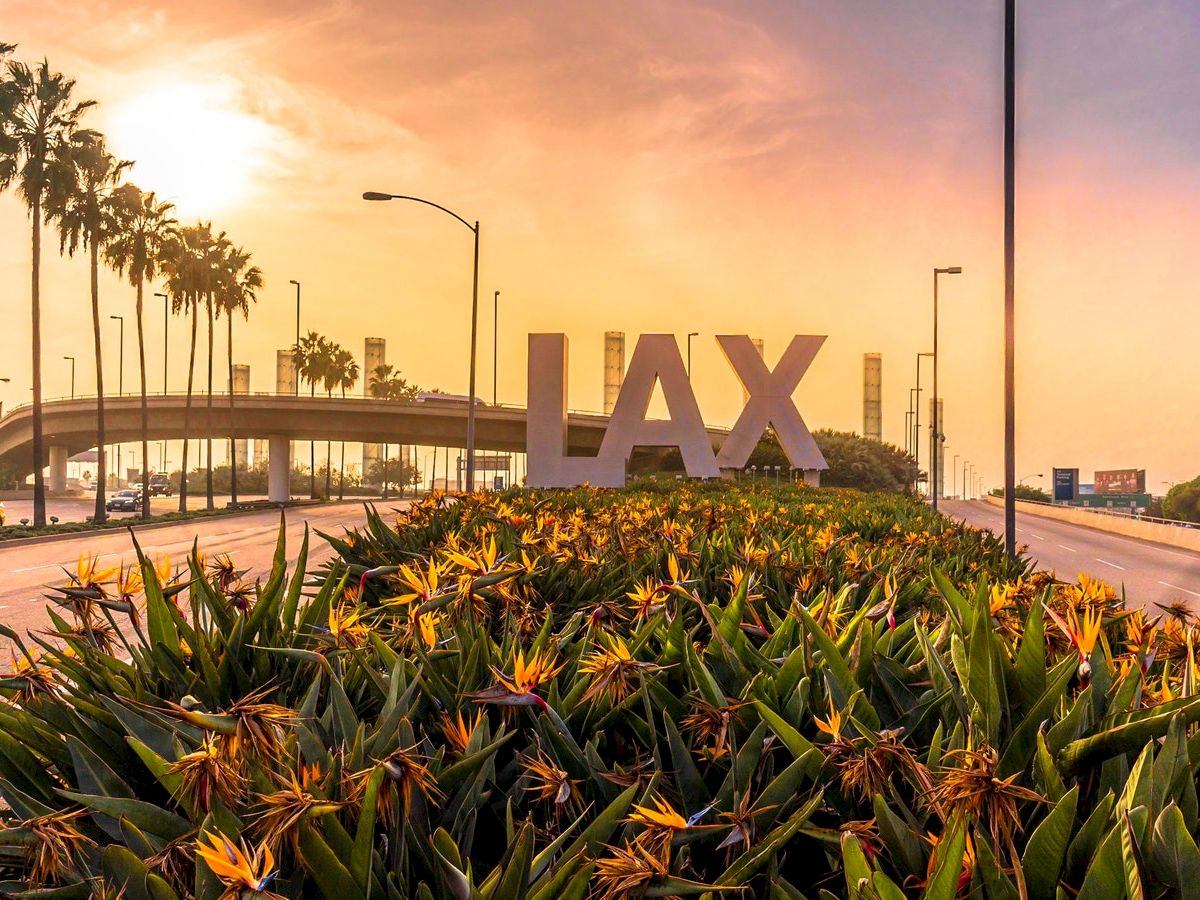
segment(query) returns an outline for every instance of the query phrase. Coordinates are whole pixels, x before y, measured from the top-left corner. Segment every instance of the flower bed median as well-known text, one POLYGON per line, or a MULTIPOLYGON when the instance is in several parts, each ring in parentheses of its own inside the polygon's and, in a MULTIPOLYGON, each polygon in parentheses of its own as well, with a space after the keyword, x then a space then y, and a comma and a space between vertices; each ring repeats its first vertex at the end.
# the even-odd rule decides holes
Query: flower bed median
POLYGON ((390 522, 371 515, 362 531, 329 538, 338 554, 325 570, 305 575, 307 547, 279 547, 272 572, 252 584, 227 559, 194 557, 179 570, 145 557, 137 573, 82 568, 56 596, 55 636, 16 636, 22 652, 0 686, 0 792, 10 807, 0 839, 5 891, 57 886, 60 896, 272 896, 526 898, 710 895, 790 897, 1141 896, 1177 894, 1200 870, 1197 834, 1194 620, 1180 609, 1151 620, 1098 583, 1058 584, 1005 557, 996 538, 944 520, 907 497, 791 488, 681 487, 657 490, 528 492, 418 502, 390 522))

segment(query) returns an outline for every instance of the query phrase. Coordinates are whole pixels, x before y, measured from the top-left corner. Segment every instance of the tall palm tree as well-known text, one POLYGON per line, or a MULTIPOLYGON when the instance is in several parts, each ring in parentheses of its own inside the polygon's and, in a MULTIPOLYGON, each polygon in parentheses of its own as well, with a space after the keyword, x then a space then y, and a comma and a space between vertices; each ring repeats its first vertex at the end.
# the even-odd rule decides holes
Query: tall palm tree
MULTIPOLYGON (((358 382, 360 372, 358 363, 351 352, 343 348, 338 348, 333 360, 333 368, 336 374, 336 387, 340 388, 343 400, 348 390, 352 390, 358 382)), ((339 500, 344 499, 345 449, 345 441, 342 440, 340 450, 339 500)))
MULTIPOLYGON (((297 376, 310 385, 310 395, 315 397, 315 388, 318 382, 324 383, 326 369, 328 364, 330 342, 315 331, 310 331, 293 348, 297 376)), ((315 442, 310 442, 310 497, 316 499, 315 442)))
POLYGON ((169 215, 174 207, 168 203, 159 203, 154 193, 142 191, 132 184, 125 184, 114 191, 110 199, 112 230, 106 252, 107 261, 122 275, 126 275, 136 291, 136 313, 141 400, 142 490, 142 518, 148 518, 150 511, 150 494, 148 488, 148 413, 145 351, 143 291, 145 283, 153 281, 175 238, 174 228, 177 222, 169 215))
MULTIPOLYGON (((48 167, 49 174, 45 205, 46 217, 56 223, 60 239, 60 251, 72 256, 82 248, 89 251, 90 288, 97 387, 97 448, 105 447, 105 401, 103 383, 101 320, 99 300, 99 258, 112 233, 112 218, 109 200, 124 171, 132 163, 118 160, 108 152, 103 137, 91 131, 79 131, 64 147, 48 167)), ((106 520, 104 476, 98 480, 95 499, 94 518, 98 523, 106 520)), ((99 472, 105 474, 104 455, 101 448, 99 472)))
POLYGON ((179 512, 187 512, 188 482, 189 431, 193 392, 199 304, 203 283, 201 260, 211 237, 210 225, 203 223, 179 229, 175 239, 166 248, 163 263, 168 292, 172 299, 172 310, 174 314, 191 315, 191 335, 183 429, 184 434, 179 497, 179 512))
POLYGON ((95 101, 75 102, 71 96, 76 82, 50 70, 46 60, 35 67, 13 61, 5 62, 5 76, 0 82, 0 108, 3 112, 4 124, 0 146, 0 190, 16 182, 19 194, 31 211, 31 291, 33 407, 32 412, 32 448, 34 479, 33 523, 36 528, 46 524, 42 407, 40 282, 42 206, 48 186, 48 167, 70 143, 82 116, 95 101))
POLYGON ((206 509, 214 509, 212 449, 213 422, 212 418, 213 400, 214 337, 215 317, 222 276, 222 270, 231 244, 223 231, 215 237, 211 237, 205 247, 201 262, 201 276, 203 280, 203 292, 208 329, 207 342, 208 357, 206 407, 206 509))
POLYGON ((233 371, 233 341, 232 330, 234 312, 240 312, 244 319, 248 318, 250 304, 257 301, 257 292, 263 285, 262 271, 257 267, 250 264, 251 254, 242 248, 229 247, 221 273, 221 288, 218 298, 217 313, 225 312, 227 321, 228 399, 230 420, 229 448, 231 476, 231 502, 236 504, 238 499, 236 444, 233 433, 235 401, 233 371))

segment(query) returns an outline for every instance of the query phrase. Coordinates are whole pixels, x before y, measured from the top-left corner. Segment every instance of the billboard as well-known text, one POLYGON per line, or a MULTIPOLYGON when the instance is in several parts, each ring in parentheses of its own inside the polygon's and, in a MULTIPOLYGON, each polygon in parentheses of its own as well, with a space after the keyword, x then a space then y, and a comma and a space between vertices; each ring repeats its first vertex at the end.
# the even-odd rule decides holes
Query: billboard
POLYGON ((1145 494, 1145 470, 1137 469, 1119 469, 1095 471, 1095 494, 1145 494))
POLYGON ((1054 467, 1053 472, 1053 502, 1070 502, 1076 500, 1079 494, 1079 468, 1062 468, 1054 467))

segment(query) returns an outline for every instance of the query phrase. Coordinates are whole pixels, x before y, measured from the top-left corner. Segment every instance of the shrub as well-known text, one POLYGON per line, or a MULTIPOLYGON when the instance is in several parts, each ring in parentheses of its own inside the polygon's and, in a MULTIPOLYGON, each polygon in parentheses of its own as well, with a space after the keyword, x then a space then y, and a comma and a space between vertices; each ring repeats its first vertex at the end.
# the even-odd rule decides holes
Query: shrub
POLYGON ((783 897, 1123 896, 1179 893, 1200 868, 1197 834, 1194 620, 1181 609, 1154 623, 1095 581, 1066 586, 1006 558, 996 538, 944 520, 907 497, 786 489, 681 488, 669 493, 582 490, 425 499, 388 523, 371 513, 364 529, 331 539, 337 558, 307 577, 307 537, 289 568, 283 534, 270 573, 252 583, 225 557, 194 554, 180 571, 141 555, 138 569, 102 572, 88 559, 55 596, 54 638, 11 634, 21 656, 0 685, 0 791, 10 807, 0 832, 0 862, 12 878, 0 890, 58 888, 58 896, 262 896, 554 898, 720 894, 783 897))

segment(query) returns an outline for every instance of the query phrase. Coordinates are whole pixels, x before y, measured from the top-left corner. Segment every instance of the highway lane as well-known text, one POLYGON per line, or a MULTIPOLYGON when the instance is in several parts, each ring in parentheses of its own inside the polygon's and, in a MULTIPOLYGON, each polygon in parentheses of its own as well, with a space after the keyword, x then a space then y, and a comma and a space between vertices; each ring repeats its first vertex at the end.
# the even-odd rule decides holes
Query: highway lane
MULTIPOLYGON (((82 535, 76 538, 7 547, 0 543, 0 620, 20 632, 47 627, 45 586, 67 584, 63 568, 74 570, 81 553, 97 554, 105 567, 135 560, 130 537, 125 529, 82 535)), ((266 509, 261 513, 196 520, 159 528, 147 529, 137 536, 144 552, 156 559, 165 555, 174 563, 183 563, 195 538, 209 555, 228 552, 239 569, 249 569, 247 576, 252 579, 269 571, 279 526, 279 511, 266 509)), ((286 534, 289 559, 298 552, 306 522, 311 529, 337 535, 342 528, 361 525, 366 519, 361 501, 288 509, 286 534)), ((317 567, 333 553, 325 542, 314 535, 310 540, 309 569, 317 567)), ((381 512, 404 505, 401 500, 378 505, 381 512)))
MULTIPOLYGON (((1123 587, 1130 602, 1135 605, 1165 604, 1181 600, 1200 612, 1200 554, 1189 551, 1109 533, 1073 524, 1017 512, 1017 544, 1025 546, 1026 555, 1037 562, 1039 568, 1052 571, 1065 580, 1074 580, 1081 572, 1109 583, 1119 590, 1123 587)), ((1003 509, 982 501, 962 501, 940 500, 940 511, 974 526, 1002 534, 1004 526, 1003 509)))

